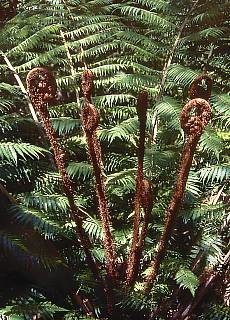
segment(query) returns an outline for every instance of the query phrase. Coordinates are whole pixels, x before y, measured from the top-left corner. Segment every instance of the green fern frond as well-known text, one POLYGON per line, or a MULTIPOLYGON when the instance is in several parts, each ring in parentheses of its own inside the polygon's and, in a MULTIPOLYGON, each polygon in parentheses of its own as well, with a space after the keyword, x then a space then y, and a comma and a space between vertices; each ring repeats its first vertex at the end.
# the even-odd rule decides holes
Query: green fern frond
POLYGON ((79 119, 74 119, 70 117, 61 117, 57 118, 51 118, 52 124, 54 128, 60 136, 61 135, 67 135, 75 133, 75 132, 81 128, 81 120, 79 119))
POLYGON ((201 318, 204 320, 229 320, 230 318, 230 311, 229 306, 225 305, 215 304, 217 305, 212 305, 210 306, 205 314, 205 318, 201 318))
POLYGON ((83 223, 83 225, 84 229, 89 236, 93 239, 97 241, 103 241, 104 236, 103 235, 103 231, 101 223, 101 221, 94 218, 88 215, 86 219, 83 223))
POLYGON ((10 252, 11 253, 15 255, 19 254, 20 252, 27 253, 28 253, 28 250, 20 239, 15 236, 0 230, 0 246, 2 251, 6 254, 10 252))
POLYGON ((15 109, 15 105, 13 101, 9 99, 0 98, 0 113, 5 114, 6 110, 7 112, 11 112, 15 109))
POLYGON ((188 211, 185 211, 182 216, 185 221, 187 221, 191 219, 195 221, 197 220, 199 221, 203 220, 204 221, 215 221, 213 222, 220 220, 222 221, 223 219, 224 212, 226 208, 225 204, 219 203, 215 205, 209 205, 205 204, 200 206, 197 206, 188 211))
POLYGON ((230 103, 230 96, 227 94, 219 94, 221 95, 216 95, 212 97, 211 101, 217 113, 216 114, 214 117, 214 120, 217 120, 220 124, 222 128, 227 129, 230 127, 230 111, 229 107, 230 103))
POLYGON ((219 262, 220 258, 223 254, 223 242, 219 235, 217 235, 209 233, 203 233, 202 235, 202 239, 195 245, 193 247, 191 251, 191 258, 195 258, 200 251, 204 253, 206 258, 207 264, 212 266, 219 262))
POLYGON ((196 289, 198 288, 199 284, 199 280, 197 277, 191 270, 187 269, 181 268, 176 274, 175 278, 177 283, 179 284, 179 286, 190 291, 193 296, 195 296, 196 289))
POLYGON ((183 38, 180 40, 180 44, 184 44, 191 41, 192 42, 196 42, 200 41, 204 39, 211 38, 213 41, 214 39, 216 40, 220 38, 224 35, 224 31, 223 28, 211 27, 200 31, 199 31, 183 38))
POLYGON ((190 170, 188 178, 186 185, 186 191, 191 193, 192 194, 196 197, 197 197, 201 194, 200 185, 201 184, 200 181, 198 174, 190 170))
POLYGON ((192 82, 200 73, 200 71, 196 71, 178 64, 172 64, 169 69, 168 72, 167 77, 168 81, 172 82, 175 85, 179 86, 183 88, 189 86, 192 82))
POLYGON ((142 6, 146 6, 147 8, 156 11, 154 10, 159 10, 165 12, 167 12, 169 9, 169 1, 159 0, 161 1, 153 0, 135 0, 135 2, 141 4, 142 6))
POLYGON ((167 121, 167 127, 173 130, 176 130, 181 131, 180 122, 179 118, 180 120, 181 105, 179 102, 174 99, 170 97, 164 97, 163 100, 156 104, 155 108, 154 109, 157 113, 159 117, 159 119, 163 121, 163 122, 167 121))
POLYGON ((121 13, 125 16, 130 18, 137 22, 140 22, 150 28, 152 27, 156 28, 159 27, 162 29, 168 30, 170 31, 175 29, 175 25, 159 15, 151 11, 146 10, 141 8, 135 7, 129 5, 125 5, 121 7, 121 13))
POLYGON ((215 154, 218 160, 220 156, 222 151, 223 151, 224 147, 223 141, 215 131, 210 128, 207 128, 200 138, 200 148, 204 151, 206 151, 212 154, 215 154))
POLYGON ((122 105, 123 103, 128 104, 133 104, 136 100, 134 96, 129 94, 109 94, 111 95, 96 96, 94 99, 95 105, 96 103, 97 108, 101 109, 106 108, 111 108, 116 105, 122 105))
POLYGON ((43 212, 32 209, 28 209, 24 207, 12 206, 9 210, 9 212, 13 214, 13 219, 18 223, 22 225, 28 225, 33 226, 34 229, 39 231, 49 237, 50 237, 57 234, 63 234, 63 230, 59 223, 48 218, 43 212))
POLYGON ((226 180, 229 179, 230 175, 230 168, 228 163, 224 163, 217 165, 207 166, 206 168, 202 168, 198 173, 200 176, 201 181, 202 179, 203 184, 212 183, 217 183, 215 182, 221 183, 226 180))
POLYGON ((7 52, 7 56, 10 57, 14 56, 16 54, 18 55, 19 53, 36 48, 36 46, 40 45, 50 34, 56 34, 61 31, 59 30, 63 27, 60 25, 50 25, 43 28, 33 35, 22 42, 17 46, 13 48, 7 52))
POLYGON ((45 302, 28 301, 25 303, 22 302, 14 305, 9 306, 5 306, 5 307, 0 309, 0 313, 5 316, 9 316, 12 319, 17 319, 19 320, 34 316, 36 314, 40 314, 47 319, 52 319, 54 314, 58 312, 65 312, 68 310, 61 307, 59 307, 47 301, 45 302), (14 317, 17 316, 16 318, 14 317))
POLYGON ((37 146, 29 144, 30 143, 16 142, 0 142, 0 157, 16 164, 17 164, 18 160, 27 160, 27 158, 34 159, 39 159, 45 155, 48 151, 47 150, 37 146))
POLYGON ((109 193, 112 194, 113 190, 113 189, 117 188, 117 187, 122 189, 124 193, 127 192, 133 192, 135 189, 135 181, 136 169, 127 169, 122 171, 108 175, 106 183, 107 187, 109 193))
POLYGON ((71 164, 70 162, 67 168, 67 171, 70 177, 74 179, 79 179, 86 180, 92 177, 93 172, 92 167, 89 163, 85 162, 77 162, 79 163, 72 162, 71 164))

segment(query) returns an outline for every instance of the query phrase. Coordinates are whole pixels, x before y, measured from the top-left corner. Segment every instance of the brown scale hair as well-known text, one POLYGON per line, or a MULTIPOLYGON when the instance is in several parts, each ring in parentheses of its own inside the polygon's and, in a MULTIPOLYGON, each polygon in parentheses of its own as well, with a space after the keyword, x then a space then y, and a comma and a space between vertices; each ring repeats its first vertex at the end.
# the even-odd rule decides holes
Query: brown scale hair
POLYGON ((26 79, 28 92, 30 96, 32 102, 35 108, 39 113, 41 119, 44 125, 45 130, 53 150, 56 163, 61 176, 65 194, 68 200, 70 208, 70 213, 71 219, 75 220, 76 226, 76 231, 81 245, 84 251, 86 256, 86 260, 93 274, 98 281, 101 281, 98 268, 91 254, 90 249, 90 244, 89 240, 85 234, 82 223, 82 217, 74 201, 74 188, 73 184, 66 171, 65 154, 60 145, 59 144, 57 136, 52 126, 48 110, 48 103, 55 98, 57 88, 55 79, 51 71, 50 71, 45 68, 38 67, 31 70, 28 74, 26 79))
POLYGON ((105 251, 107 276, 106 275, 107 295, 107 301, 109 313, 112 314, 114 301, 113 292, 114 287, 116 287, 118 279, 117 265, 117 261, 114 243, 110 226, 110 216, 109 209, 107 204, 104 179, 102 167, 103 167, 102 161, 101 148, 96 134, 99 122, 99 115, 95 107, 92 103, 93 78, 93 74, 91 70, 84 70, 82 77, 82 90, 85 100, 82 111, 82 121, 88 147, 89 158, 92 164, 96 183, 96 189, 99 206, 100 219, 101 219, 103 231, 103 243, 105 251))
POLYGON ((188 93, 190 99, 191 99, 201 98, 208 101, 210 99, 212 87, 212 79, 206 74, 202 74, 204 75, 199 75, 199 76, 195 78, 190 86, 188 93), (202 81, 205 81, 206 89, 202 86, 202 81))
POLYGON ((145 146, 145 136, 147 115, 148 99, 148 93, 145 91, 141 91, 138 95, 137 104, 136 108, 139 122, 139 135, 138 158, 138 164, 136 182, 136 187, 134 203, 134 211, 133 230, 133 234, 132 241, 127 263, 126 280, 126 288, 131 287, 136 279, 138 266, 137 266, 139 259, 140 254, 139 253, 139 244, 138 246, 139 238, 139 228, 141 220, 141 207, 142 201, 143 179, 143 166, 145 146))
POLYGON ((85 69, 83 73, 81 79, 81 86, 83 94, 87 101, 90 102, 92 101, 93 85, 93 81, 94 77, 93 72, 89 69, 85 69))
POLYGON ((145 287, 145 293, 149 292, 156 278, 161 263, 163 259, 176 217, 178 211, 183 197, 190 168, 192 164, 193 156, 200 137, 211 116, 211 108, 209 104, 206 100, 199 98, 189 101, 184 107, 181 113, 180 122, 181 120, 181 126, 186 135, 186 140, 181 157, 181 161, 176 184, 175 189, 168 207, 165 213, 165 220, 164 229, 160 239, 158 248, 156 254, 151 263, 151 271, 147 279, 145 287))

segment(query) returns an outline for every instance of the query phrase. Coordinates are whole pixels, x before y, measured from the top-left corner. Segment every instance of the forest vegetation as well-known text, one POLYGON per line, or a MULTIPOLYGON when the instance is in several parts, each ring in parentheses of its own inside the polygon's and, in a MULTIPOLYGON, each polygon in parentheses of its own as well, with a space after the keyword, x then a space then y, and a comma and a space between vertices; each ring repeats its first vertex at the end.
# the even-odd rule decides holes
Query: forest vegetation
POLYGON ((230 130, 230 36, 229 1, 222 0, 0 0, 0 317, 7 317, 11 320, 47 319, 62 320, 94 319, 123 320, 189 320, 230 320, 230 241, 229 189, 230 167, 229 162, 230 130))

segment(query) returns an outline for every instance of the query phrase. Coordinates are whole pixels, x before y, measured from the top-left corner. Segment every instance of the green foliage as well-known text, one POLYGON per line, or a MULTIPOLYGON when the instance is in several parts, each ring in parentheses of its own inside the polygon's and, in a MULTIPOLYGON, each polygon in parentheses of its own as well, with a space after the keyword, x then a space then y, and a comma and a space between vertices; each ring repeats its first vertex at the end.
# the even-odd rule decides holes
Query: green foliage
POLYGON ((191 292, 194 297, 197 287, 198 289, 199 281, 197 277, 193 272, 188 269, 181 268, 176 274, 175 278, 177 283, 179 284, 179 286, 185 289, 187 289, 191 292))
POLYGON ((48 151, 44 149, 37 146, 31 145, 27 143, 7 142, 0 142, 0 156, 3 160, 5 159, 9 161, 10 162, 14 162, 17 166, 18 159, 26 160, 27 157, 34 159, 38 159, 46 153, 48 151))
MULTIPOLYGON (((16 199, 17 205, 1 198, 1 216, 0 245, 4 258, 11 257, 5 266, 0 257, 1 275, 15 274, 15 261, 32 261, 31 270, 39 270, 39 284, 31 280, 26 286, 30 299, 35 288, 46 297, 41 301, 40 296, 21 304, 25 294, 15 290, 18 300, 13 300, 12 293, 8 295, 7 287, 15 289, 16 283, 8 285, 0 293, 0 304, 7 306, 1 313, 28 319, 38 312, 46 319, 77 319, 84 319, 82 308, 71 299, 73 293, 79 292, 91 302, 98 318, 106 318, 106 304, 98 285, 86 267, 85 256, 76 239, 75 224, 70 217, 68 201, 64 194, 60 177, 53 159, 52 151, 40 125, 33 122, 25 97, 1 53, 8 58, 24 84, 27 72, 33 67, 44 66, 54 71, 58 86, 57 99, 48 107, 52 123, 65 154, 68 174, 74 182, 75 192, 74 198, 83 218, 83 226, 90 239, 92 253, 103 276, 105 268, 105 256, 102 243, 103 237, 102 226, 99 217, 92 167, 88 158, 86 140, 83 133, 80 113, 83 101, 80 85, 80 77, 85 66, 94 72, 94 86, 93 101, 100 113, 100 122, 97 134, 101 144, 105 184, 119 264, 119 274, 123 276, 132 233, 133 206, 136 183, 139 124, 136 111, 137 93, 144 88, 149 94, 149 103, 145 141, 144 176, 154 184, 154 206, 150 217, 144 253, 140 261, 140 272, 133 289, 128 294, 124 294, 123 285, 116 291, 114 304, 121 319, 145 319, 165 300, 167 304, 173 291, 179 286, 183 296, 185 288, 195 296, 199 277, 204 269, 215 268, 226 251, 224 228, 228 195, 229 171, 228 151, 229 147, 229 60, 228 56, 229 20, 227 16, 229 5, 226 1, 217 1, 214 8, 212 0, 200 1, 193 11, 188 14, 193 3, 186 1, 125 0, 121 2, 106 0, 83 1, 79 0, 18 1, 17 13, 11 20, 5 21, 0 31, 1 52, 0 63, 0 182, 16 199), (174 189, 181 152, 186 139, 180 127, 180 113, 188 98, 187 90, 191 83, 205 68, 214 81, 210 102, 212 107, 212 118, 201 138, 192 163, 182 204, 178 211, 177 219, 165 258, 154 286, 149 295, 143 295, 142 291, 148 268, 157 248, 164 222, 164 213, 174 189), (204 254, 197 271, 193 273, 189 267, 200 252, 204 254), (152 114, 157 115, 156 142, 152 144, 152 114), (67 281, 67 271, 62 269, 56 274, 61 265, 68 267, 72 280, 67 281), (179 35, 179 31, 187 16, 186 25, 179 35), (48 278, 44 267, 51 271, 48 278), (60 292, 61 299, 54 294, 60 292), (172 61, 167 60, 172 53, 172 61)), ((211 308, 212 312, 204 312, 202 303, 192 316, 198 319, 201 314, 208 319, 225 319, 227 313, 222 304, 216 305, 207 303, 204 308, 211 308)), ((17 277, 23 281, 27 277, 20 266, 17 277)), ((172 310, 176 306, 174 301, 167 307, 172 310)), ((164 313, 159 319, 167 318, 164 313)))

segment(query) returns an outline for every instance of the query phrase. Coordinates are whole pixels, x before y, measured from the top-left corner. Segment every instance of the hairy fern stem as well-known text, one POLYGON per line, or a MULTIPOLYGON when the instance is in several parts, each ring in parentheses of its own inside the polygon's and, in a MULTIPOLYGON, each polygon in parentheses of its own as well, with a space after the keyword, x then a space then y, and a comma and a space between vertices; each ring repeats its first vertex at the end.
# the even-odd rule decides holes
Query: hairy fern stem
POLYGON ((162 261, 165 255, 166 249, 172 230, 176 217, 177 212, 180 206, 183 196, 190 168, 192 164, 193 157, 197 144, 202 133, 210 118, 211 114, 211 109, 209 104, 206 100, 199 98, 195 98, 197 99, 190 100, 184 107, 181 113, 180 119, 181 121, 181 126, 185 133, 187 137, 181 158, 181 163, 174 192, 168 207, 165 214, 166 218, 164 229, 163 233, 160 239, 158 248, 155 256, 151 264, 151 271, 147 279, 145 286, 145 291, 147 294, 150 290, 155 280, 162 261), (197 112, 195 115, 190 116, 190 114, 193 110, 197 112))
POLYGON ((85 98, 85 102, 82 111, 82 116, 84 132, 85 132, 90 160, 92 164, 95 178, 96 182, 96 188, 99 206, 99 211, 102 224, 103 232, 103 241, 105 252, 106 258, 107 282, 106 280, 108 295, 108 310, 111 315, 112 312, 112 303, 113 305, 112 290, 115 285, 118 279, 117 268, 117 263, 114 243, 110 226, 110 216, 108 207, 106 199, 105 188, 104 180, 102 170, 102 166, 101 149, 96 134, 99 121, 99 115, 95 107, 92 103, 93 75, 90 70, 85 70, 82 76, 82 90, 85 98))
MULTIPOLYGON (((133 232, 133 236, 129 255, 127 264, 126 281, 126 286, 129 287, 134 283, 137 274, 136 270, 137 270, 138 259, 137 257, 139 254, 139 229, 141 218, 141 204, 142 200, 143 178, 143 167, 145 144, 145 136, 147 115, 148 99, 148 93, 144 91, 139 93, 137 104, 137 112, 140 125, 139 126, 139 136, 138 159, 138 165, 136 181, 136 188, 134 204, 134 211, 133 232)), ((144 224, 147 226, 147 223, 144 224)), ((143 233, 144 236, 144 230, 143 233)))
POLYGON ((34 68, 28 73, 27 78, 27 86, 30 97, 32 102, 34 106, 38 111, 42 121, 47 135, 54 153, 55 160, 62 179, 64 190, 69 203, 71 219, 76 222, 76 229, 80 243, 83 249, 86 256, 86 260, 95 278, 99 281, 101 280, 98 268, 93 258, 89 248, 90 244, 89 240, 86 236, 83 228, 82 221, 82 217, 74 201, 74 189, 73 184, 68 175, 66 169, 65 156, 64 152, 60 146, 58 142, 57 135, 53 128, 50 120, 49 113, 47 107, 49 101, 55 98, 56 90, 56 83, 54 78, 51 72, 44 68, 34 68))

